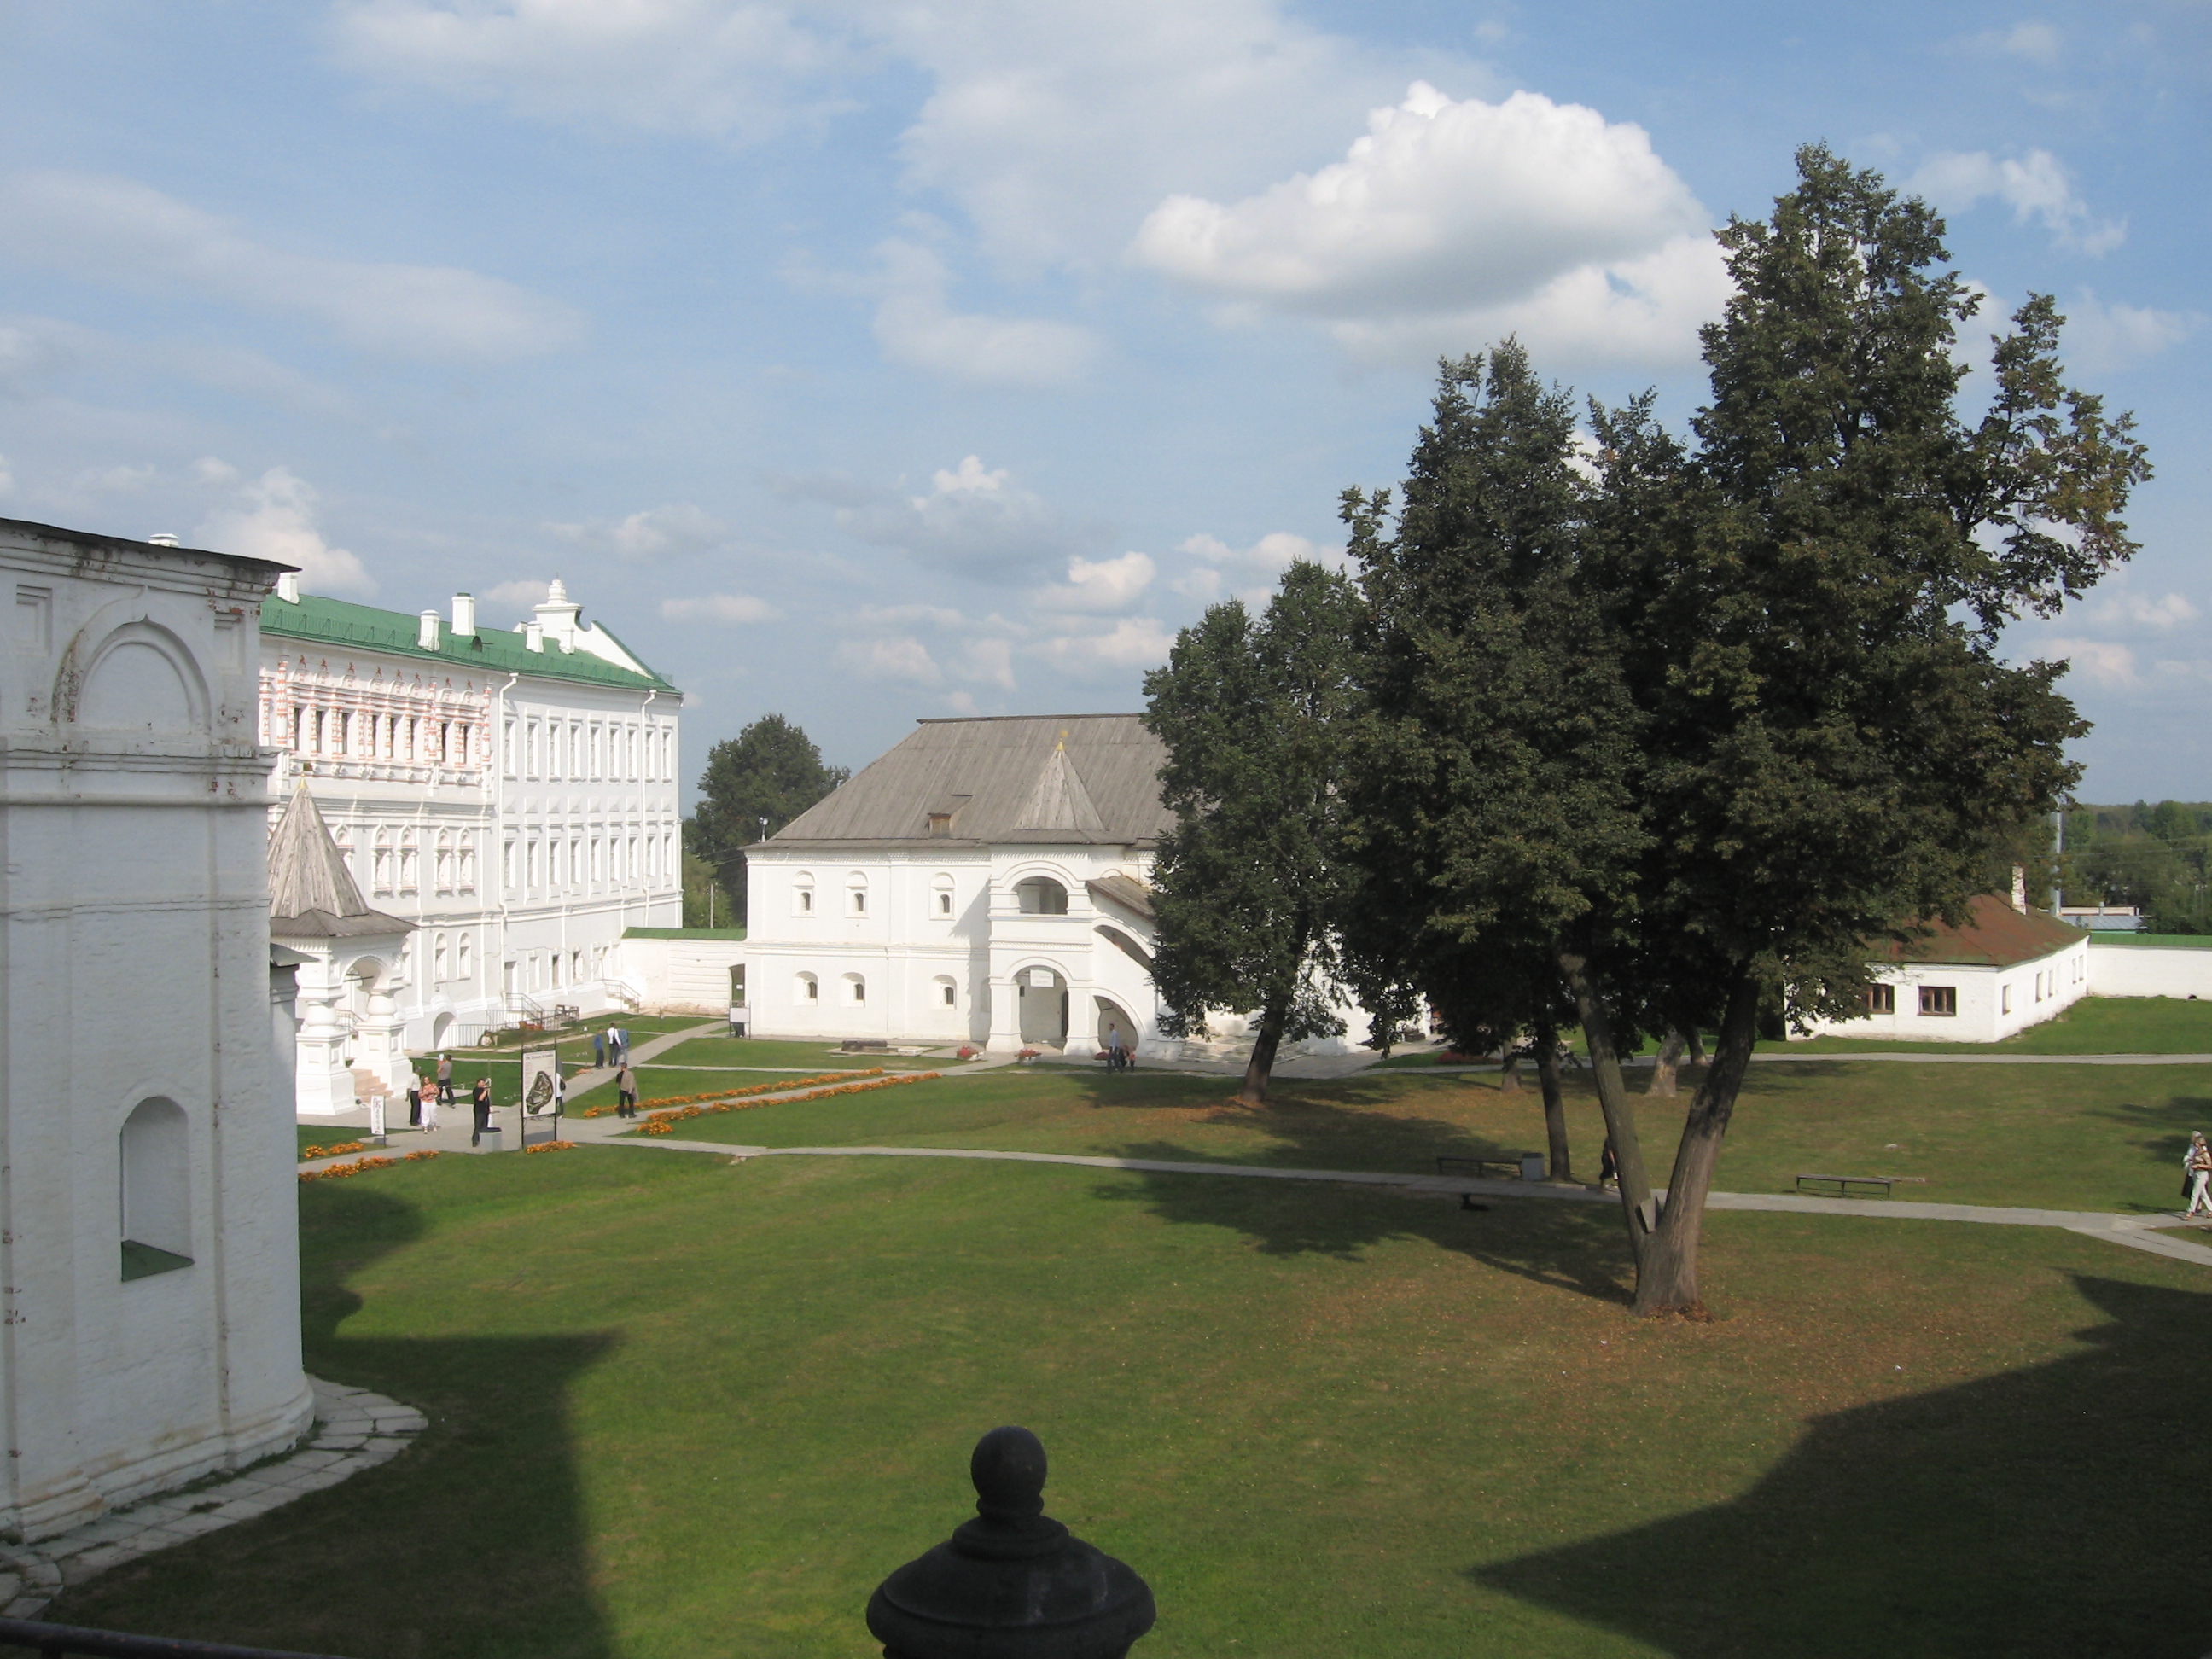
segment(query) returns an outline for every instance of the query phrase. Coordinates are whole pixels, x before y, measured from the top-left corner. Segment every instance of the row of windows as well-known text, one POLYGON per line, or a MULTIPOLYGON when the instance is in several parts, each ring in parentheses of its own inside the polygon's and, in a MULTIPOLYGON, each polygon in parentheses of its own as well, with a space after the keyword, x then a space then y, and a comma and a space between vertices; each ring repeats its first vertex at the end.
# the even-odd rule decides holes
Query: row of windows
POLYGON ((506 961, 503 965, 503 991, 511 994, 564 989, 580 986, 604 975, 608 945, 597 945, 588 951, 579 949, 531 951, 520 957, 506 961))
POLYGON ((295 704, 289 709, 289 718, 264 704, 270 740, 301 756, 424 764, 459 768, 477 763, 473 750, 480 732, 470 721, 295 704))
MULTIPOLYGON (((1923 984, 1917 987, 1917 1012, 1923 1017, 1955 1017, 1957 1013, 1957 989, 1954 986, 1923 984)), ((2032 981, 2033 1002, 2039 1004, 2057 996, 2063 976, 2078 983, 2086 976, 2086 962, 2077 956, 2064 975, 2057 967, 2038 971, 2032 981)), ((1895 1015, 1897 987, 1888 983, 1875 983, 1865 988, 1864 1000, 1869 1015, 1895 1015)), ((2013 1009, 2014 985, 2003 984, 1999 987, 2000 1014, 2009 1014, 2013 1009)))
POLYGON ((643 836, 508 840, 503 843, 502 879, 507 889, 567 888, 673 878, 678 867, 673 834, 643 836))
MULTIPOLYGON (((1068 896, 1066 888, 1056 880, 1038 877, 1019 883, 1014 890, 1023 914, 1067 915, 1068 896)), ((927 913, 934 918, 949 919, 955 914, 955 889, 952 877, 941 873, 933 878, 927 913)), ((860 917, 869 914, 869 882, 866 873, 855 872, 848 876, 842 914, 860 917)), ((799 872, 793 878, 793 915, 802 916, 817 915, 815 883, 811 872, 799 872)))
MULTIPOLYGON (((867 984, 864 975, 848 972, 835 981, 839 1002, 845 1006, 866 1006, 867 984)), ((801 971, 793 976, 793 1003, 801 1006, 818 1005, 822 1000, 822 980, 815 973, 801 971)), ((950 1008, 957 1007, 957 984, 951 976, 939 975, 932 981, 936 1006, 950 1008)))
POLYGON ((674 727, 526 718, 508 720, 505 726, 504 768, 506 776, 588 781, 611 780, 673 781, 676 761, 674 727))

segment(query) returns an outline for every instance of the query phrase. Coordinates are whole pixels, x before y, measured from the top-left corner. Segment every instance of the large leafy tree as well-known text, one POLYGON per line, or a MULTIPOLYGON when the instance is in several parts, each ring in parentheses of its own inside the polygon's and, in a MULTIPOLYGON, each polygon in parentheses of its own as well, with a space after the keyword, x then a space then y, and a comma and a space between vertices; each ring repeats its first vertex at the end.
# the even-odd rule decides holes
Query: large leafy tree
POLYGON ((1167 665, 1146 676, 1146 725, 1168 748, 1161 792, 1176 822, 1162 838, 1153 872, 1159 937, 1153 975, 1170 1035, 1204 1034, 1209 1011, 1258 1011, 1255 1042, 1239 1098, 1261 1103, 1282 1042, 1342 1031, 1331 988, 1341 866, 1336 845, 1341 811, 1340 787, 1355 695, 1350 665, 1360 608, 1358 591, 1343 577, 1313 562, 1294 562, 1257 622, 1238 599, 1218 604, 1179 635, 1167 665))
POLYGON ((2098 398, 2065 386, 2057 351, 2062 320, 2047 297, 2032 296, 1992 342, 1993 400, 1978 420, 1961 416, 1960 329, 1977 314, 1979 296, 1952 270, 1935 213, 1816 146, 1799 153, 1799 184, 1764 222, 1734 221, 1720 234, 1736 289, 1722 321, 1702 331, 1713 400, 1697 415, 1690 483, 1700 507, 1698 534, 1657 563, 1644 629, 1674 647, 1636 675, 1650 720, 1644 796, 1656 836, 1644 883, 1647 971, 1682 965, 1675 941, 1692 941, 1719 1035, 1676 1150, 1665 1209, 1639 1261, 1638 1307, 1696 1310, 1698 1227, 1719 1151, 1756 1038, 1760 1000, 1778 986, 1791 1017, 1854 1012, 1867 981, 1868 940, 1907 937, 1926 918, 1958 921, 2029 819, 2049 811, 2079 775, 2063 747, 2087 729, 2057 685, 2064 663, 2009 664, 1999 649, 2003 628, 2024 611, 2048 616, 2135 550, 2120 514, 2148 467, 2129 416, 2107 417, 2098 398))
POLYGON ((776 832, 847 781, 848 769, 824 765, 818 749, 800 727, 779 714, 768 714, 744 726, 737 737, 717 743, 710 750, 700 781, 701 799, 685 824, 685 849, 714 867, 725 891, 735 896, 737 921, 744 923, 744 846, 776 832))
POLYGON ((1460 1044, 1535 1041, 1557 1175, 1569 1167, 1551 1055, 1559 1021, 1576 1016, 1567 974, 1633 906, 1638 862, 1648 842, 1632 790, 1641 718, 1626 686, 1618 623, 1587 577, 1592 492, 1578 459, 1572 399, 1536 378, 1524 350, 1510 340, 1487 355, 1443 366, 1431 424, 1423 428, 1395 516, 1389 492, 1346 492, 1346 512, 1371 620, 1361 672, 1369 703, 1352 791, 1355 808, 1346 845, 1359 875, 1343 921, 1352 977, 1364 1001, 1394 1024, 1423 998, 1460 1044))
POLYGON ((1358 496, 1347 502, 1386 647, 1375 681, 1387 736, 1363 811, 1412 812, 1428 905, 1409 898, 1394 931, 1524 950, 1547 932, 1583 1028, 1620 1168, 1641 1311, 1700 1310, 1696 1246, 1717 1159, 1766 1008, 1796 1018, 1851 1011, 1867 982, 1869 941, 1908 938, 1929 917, 1957 921, 2027 823, 2075 780, 2063 745, 2086 728, 2057 685, 2064 664, 2006 662, 2001 633, 2021 612, 2050 613, 2134 550, 2120 514, 2148 467, 2129 422, 2063 382, 2051 302, 2032 297, 1993 343, 1994 398, 1979 419, 1961 417, 1959 335, 1978 299, 1946 265, 1942 223, 1926 207, 1813 146, 1771 217, 1722 231, 1735 289, 1723 320, 1703 331, 1713 389, 1688 451, 1651 421, 1648 400, 1591 414, 1599 452, 1590 489, 1578 495, 1547 459, 1538 489, 1432 487, 1438 454, 1466 481, 1526 478, 1529 454, 1553 455, 1563 398, 1545 419, 1507 417, 1539 396, 1493 352, 1481 421, 1466 424, 1445 387, 1395 527, 1358 496), (1676 1149, 1663 1208, 1647 1178, 1617 1059, 1629 1035, 1668 1025, 1718 1033, 1676 1149), (1454 531, 1422 508, 1434 496, 1487 503, 1454 531), (1554 583, 1462 576, 1550 566, 1554 583), (1542 692, 1518 699, 1494 682, 1504 667, 1542 692), (1515 540, 1546 553, 1516 562, 1515 540))

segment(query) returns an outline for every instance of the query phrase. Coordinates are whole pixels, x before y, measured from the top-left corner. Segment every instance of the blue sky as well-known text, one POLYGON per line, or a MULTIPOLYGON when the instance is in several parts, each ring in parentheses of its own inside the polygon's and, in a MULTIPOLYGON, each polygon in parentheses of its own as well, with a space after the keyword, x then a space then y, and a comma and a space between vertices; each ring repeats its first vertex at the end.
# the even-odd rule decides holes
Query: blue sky
POLYGON ((1134 708, 1141 674, 1213 598, 1264 591, 1287 557, 1338 549, 1340 490, 1395 479, 1426 405, 1434 361, 1517 330, 1546 374, 1611 400, 1652 385, 1678 424, 1703 390, 1693 331, 1724 293, 1706 232, 1788 187, 1795 145, 1815 138, 1926 193, 1949 214, 1957 267, 1992 294, 1991 321, 2033 289, 2059 296, 2075 379, 2138 415, 2158 471, 2130 514, 2144 553, 2066 617, 2018 629, 2019 652, 2071 656, 2071 690, 2094 720, 2085 799, 2212 798, 2212 420, 2209 420, 2212 4, 2178 0, 2075 6, 1483 4, 808 0, 0 1, 0 514, 289 559, 319 590, 416 611, 467 588, 505 625, 552 575, 688 691, 686 770, 751 717, 781 709, 844 763, 864 763, 922 715, 1134 708))

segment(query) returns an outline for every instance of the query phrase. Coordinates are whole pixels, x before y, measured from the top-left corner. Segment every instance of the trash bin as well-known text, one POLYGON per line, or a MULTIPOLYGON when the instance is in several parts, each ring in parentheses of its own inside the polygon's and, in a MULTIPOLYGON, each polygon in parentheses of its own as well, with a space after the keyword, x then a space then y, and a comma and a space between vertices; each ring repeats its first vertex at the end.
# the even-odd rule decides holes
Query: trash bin
POLYGON ((1533 1152, 1524 1152, 1520 1155, 1521 1179, 1529 1182, 1540 1182, 1546 1177, 1545 1158, 1543 1155, 1533 1152))
POLYGON ((490 1153, 502 1152, 505 1148, 501 1127, 497 1125, 492 1125, 481 1132, 480 1144, 473 1146, 471 1150, 477 1152, 490 1153))

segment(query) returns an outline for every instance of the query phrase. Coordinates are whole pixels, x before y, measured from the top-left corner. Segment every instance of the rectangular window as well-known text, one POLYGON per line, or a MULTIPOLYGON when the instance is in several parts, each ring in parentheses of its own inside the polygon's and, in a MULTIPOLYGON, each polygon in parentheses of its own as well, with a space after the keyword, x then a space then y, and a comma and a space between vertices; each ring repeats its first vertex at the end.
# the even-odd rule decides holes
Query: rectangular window
POLYGON ((2007 984, 2000 987, 2000 1013, 2008 1015, 2012 1012, 2012 985, 2007 984))
POLYGON ((1893 1015, 1895 1012, 1895 988, 1893 984, 1878 982, 1867 987, 1864 993, 1869 1015, 1893 1015))
POLYGON ((941 986, 942 1004, 947 1007, 957 1006, 957 994, 955 986, 949 982, 941 986))
POLYGON ((529 888, 534 889, 539 886, 540 854, 540 843, 534 840, 527 844, 526 855, 526 884, 529 888))
POLYGON ((510 718, 503 723, 502 767, 504 776, 512 779, 517 775, 517 742, 516 722, 510 718))
POLYGON ((1956 987, 1948 986, 1922 985, 1918 991, 1918 1011, 1923 1017, 1956 1017, 1956 987))

